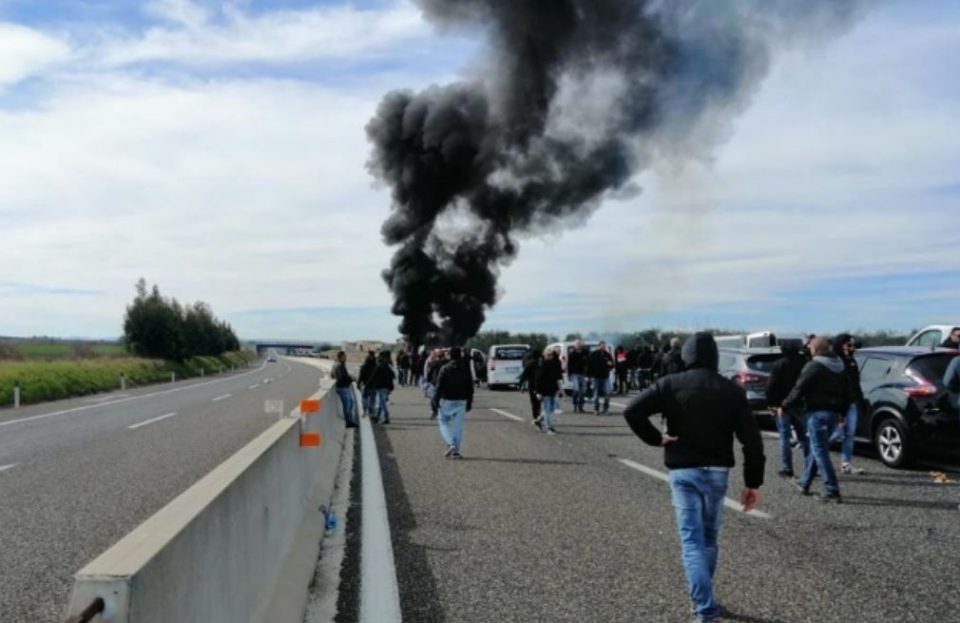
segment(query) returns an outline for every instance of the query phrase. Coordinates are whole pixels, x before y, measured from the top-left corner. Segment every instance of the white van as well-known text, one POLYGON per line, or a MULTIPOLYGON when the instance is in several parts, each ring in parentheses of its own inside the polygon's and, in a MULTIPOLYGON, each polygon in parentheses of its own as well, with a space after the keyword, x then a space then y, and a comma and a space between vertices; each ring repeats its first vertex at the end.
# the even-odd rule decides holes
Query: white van
POLYGON ((531 347, 526 344, 507 344, 505 345, 495 345, 490 347, 487 359, 487 382, 488 388, 493 389, 502 386, 515 386, 519 385, 525 358, 531 347))
POLYGON ((933 348, 939 347, 950 335, 953 331, 960 327, 960 323, 951 325, 934 325, 928 326, 921 330, 907 341, 907 346, 913 346, 933 348))
POLYGON ((757 332, 744 335, 722 336, 714 337, 718 347, 725 348, 770 348, 778 346, 779 343, 777 337, 774 333, 767 331, 762 332, 757 332))

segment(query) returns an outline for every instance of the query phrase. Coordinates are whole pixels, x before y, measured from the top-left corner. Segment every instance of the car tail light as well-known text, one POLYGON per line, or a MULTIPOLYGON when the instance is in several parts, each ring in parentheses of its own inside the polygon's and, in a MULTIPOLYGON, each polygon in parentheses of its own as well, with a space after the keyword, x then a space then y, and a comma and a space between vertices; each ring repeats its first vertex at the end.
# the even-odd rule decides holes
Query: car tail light
POLYGON ((738 373, 733 376, 733 380, 742 386, 761 384, 766 382, 766 377, 757 374, 749 373, 738 373))
POLYGON ((918 374, 908 371, 905 375, 917 383, 917 385, 905 387, 904 391, 908 396, 916 398, 919 397, 929 397, 937 395, 939 391, 937 387, 918 374))

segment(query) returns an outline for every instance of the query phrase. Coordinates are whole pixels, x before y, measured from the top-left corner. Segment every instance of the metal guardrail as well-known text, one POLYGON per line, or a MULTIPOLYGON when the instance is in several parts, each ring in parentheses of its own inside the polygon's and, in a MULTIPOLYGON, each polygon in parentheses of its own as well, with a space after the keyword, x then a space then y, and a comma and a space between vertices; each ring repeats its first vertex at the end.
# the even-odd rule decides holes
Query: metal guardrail
POLYGON ((65 623, 90 623, 96 615, 104 613, 105 608, 105 603, 102 598, 98 597, 85 609, 78 615, 68 618, 65 623))

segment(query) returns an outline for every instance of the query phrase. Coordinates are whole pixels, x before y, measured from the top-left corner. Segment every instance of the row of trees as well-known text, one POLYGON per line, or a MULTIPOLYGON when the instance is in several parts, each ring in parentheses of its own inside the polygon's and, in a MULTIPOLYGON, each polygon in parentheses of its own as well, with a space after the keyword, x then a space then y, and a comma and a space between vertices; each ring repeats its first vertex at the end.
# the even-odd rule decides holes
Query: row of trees
POLYGON ((141 278, 136 285, 136 299, 127 307, 124 323, 124 342, 128 351, 142 357, 180 361, 197 356, 214 356, 241 349, 239 341, 230 324, 216 318, 209 306, 201 302, 182 305, 175 299, 162 296, 156 284, 149 290, 145 280, 141 278))

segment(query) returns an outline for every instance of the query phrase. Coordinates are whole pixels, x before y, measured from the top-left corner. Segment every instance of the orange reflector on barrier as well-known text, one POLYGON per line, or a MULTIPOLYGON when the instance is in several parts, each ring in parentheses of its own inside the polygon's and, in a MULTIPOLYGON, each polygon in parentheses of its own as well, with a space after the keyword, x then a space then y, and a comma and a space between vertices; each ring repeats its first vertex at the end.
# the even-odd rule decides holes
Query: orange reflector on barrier
POLYGON ((321 443, 321 437, 320 433, 304 433, 300 435, 300 447, 320 447, 321 443))
POLYGON ((316 399, 305 399, 300 402, 300 413, 316 413, 320 411, 321 401, 316 399))

